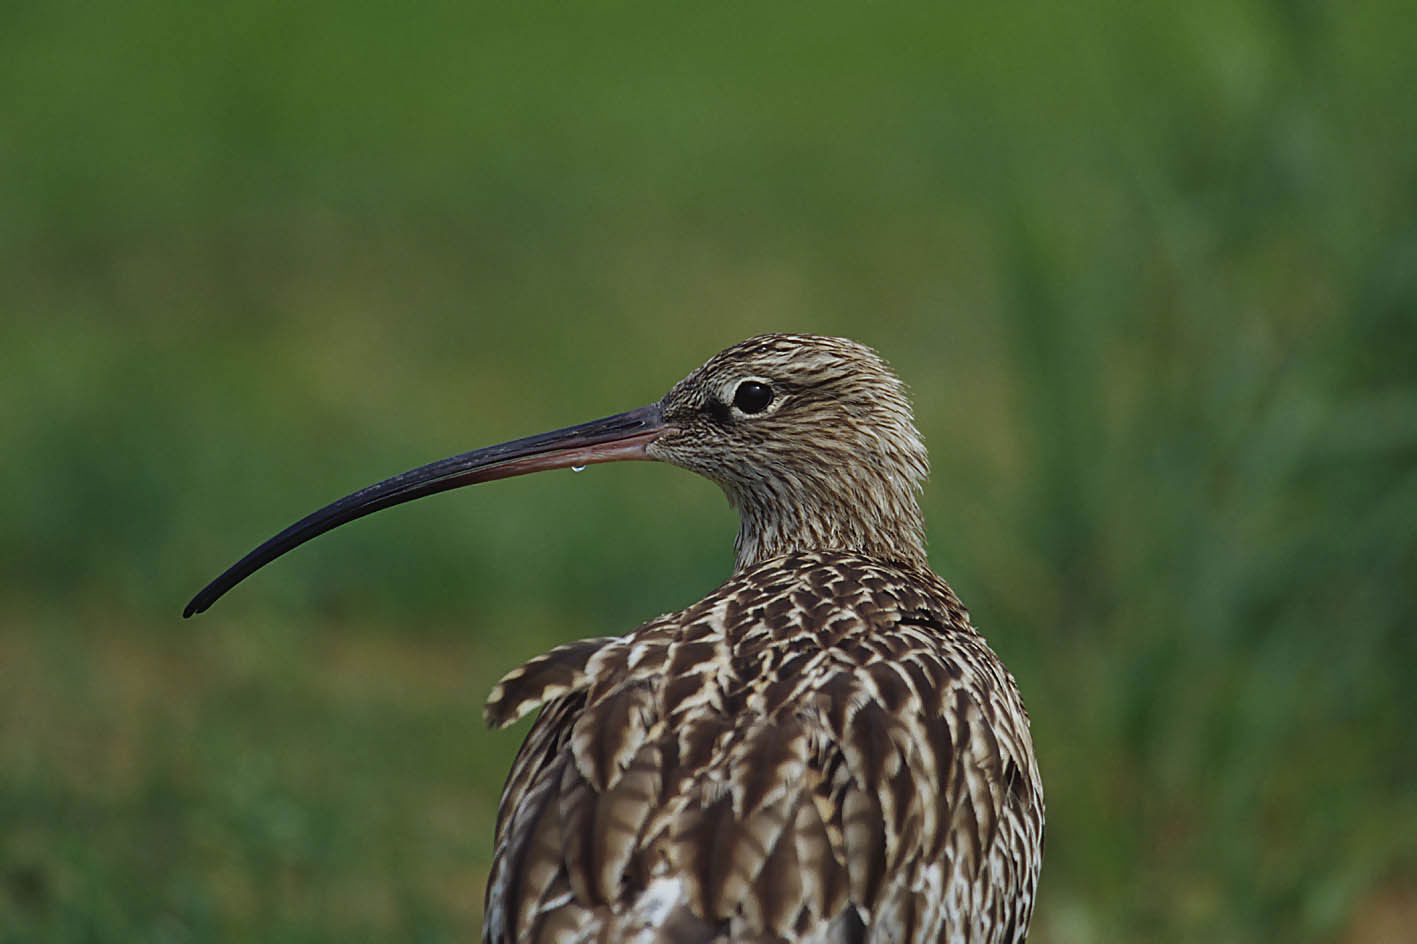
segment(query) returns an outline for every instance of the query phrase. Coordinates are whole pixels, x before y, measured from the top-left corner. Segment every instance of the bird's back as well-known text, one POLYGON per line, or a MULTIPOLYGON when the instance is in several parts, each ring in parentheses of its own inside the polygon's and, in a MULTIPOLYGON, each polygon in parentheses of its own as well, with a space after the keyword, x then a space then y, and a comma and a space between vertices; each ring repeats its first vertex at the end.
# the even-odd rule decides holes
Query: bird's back
POLYGON ((1043 798, 1025 713, 1012 678, 975 629, 950 588, 931 572, 848 553, 800 553, 765 561, 739 573, 698 604, 648 622, 624 637, 591 639, 556 648, 508 675, 490 695, 487 719, 499 727, 542 708, 509 776, 500 808, 484 930, 486 941, 714 942, 718 941, 999 942, 1023 940, 1031 914, 1043 847, 1043 798))

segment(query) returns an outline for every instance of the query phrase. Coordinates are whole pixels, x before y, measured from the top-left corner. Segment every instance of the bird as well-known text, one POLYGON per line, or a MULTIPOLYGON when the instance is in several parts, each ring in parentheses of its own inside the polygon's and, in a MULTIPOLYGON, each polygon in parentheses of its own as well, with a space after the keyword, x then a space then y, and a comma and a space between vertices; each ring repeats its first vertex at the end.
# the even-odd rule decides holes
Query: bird
POLYGON ((765 334, 737 343, 710 358, 650 406, 441 460, 365 488, 295 523, 245 556, 193 598, 183 615, 201 612, 243 578, 306 540, 365 514, 450 488, 548 469, 627 460, 657 461, 695 472, 718 484, 739 516, 733 573, 704 599, 623 633, 562 644, 509 672, 491 691, 484 714, 494 729, 538 713, 512 765, 500 800, 484 908, 485 944, 521 942, 762 942, 840 944, 1001 944, 1026 940, 1043 860, 1046 806, 1027 713, 1014 678, 974 625, 954 591, 928 564, 920 499, 929 463, 904 384, 875 350, 852 340, 805 334, 765 334))

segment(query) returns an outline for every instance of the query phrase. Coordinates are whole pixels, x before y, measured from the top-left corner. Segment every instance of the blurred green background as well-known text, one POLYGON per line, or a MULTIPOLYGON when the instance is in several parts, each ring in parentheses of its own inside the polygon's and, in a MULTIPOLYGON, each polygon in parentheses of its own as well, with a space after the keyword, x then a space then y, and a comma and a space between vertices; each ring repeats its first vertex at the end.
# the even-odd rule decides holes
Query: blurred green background
POLYGON ((770 329, 851 335, 878 348, 912 386, 935 468, 926 496, 934 559, 1018 677, 1031 711, 1049 800, 1048 851, 1034 941, 1400 941, 1417 922, 1417 24, 1408 3, 1256 2, 794 6, 177 3, 50 3, 9 4, 0 47, 0 941, 451 940, 475 936, 499 783, 522 732, 485 732, 480 703, 499 674, 561 640, 616 632, 698 598, 729 572, 733 518, 713 486, 669 468, 641 464, 527 478, 428 500, 338 531, 263 572, 195 622, 177 618, 189 594, 254 543, 337 495, 434 457, 646 403, 721 346, 770 329))

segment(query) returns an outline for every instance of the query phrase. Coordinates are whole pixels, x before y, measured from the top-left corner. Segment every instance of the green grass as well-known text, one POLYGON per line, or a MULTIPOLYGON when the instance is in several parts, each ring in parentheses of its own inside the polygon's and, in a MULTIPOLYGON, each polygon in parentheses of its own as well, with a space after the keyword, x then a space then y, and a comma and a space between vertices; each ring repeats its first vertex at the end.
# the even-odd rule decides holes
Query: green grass
POLYGON ((1005 6, 589 9, 456 6, 411 10, 256 2, 199 10, 154 1, 118 6, 24 5, 0 36, 0 473, 0 941, 466 939, 477 925, 497 792, 518 735, 484 732, 479 704, 498 674, 560 640, 613 632, 699 597, 730 567, 733 520, 713 487, 667 468, 637 465, 511 481, 377 515, 293 554, 190 624, 176 618, 188 595, 249 546, 332 497, 430 458, 645 403, 722 345, 768 329, 847 334, 877 346, 912 386, 935 467, 926 498, 933 559, 1018 676, 1031 711, 1049 799, 1049 852, 1036 924, 1039 941, 1378 941, 1417 909, 1417 634, 1417 370, 1417 23, 1399 3, 1005 6))

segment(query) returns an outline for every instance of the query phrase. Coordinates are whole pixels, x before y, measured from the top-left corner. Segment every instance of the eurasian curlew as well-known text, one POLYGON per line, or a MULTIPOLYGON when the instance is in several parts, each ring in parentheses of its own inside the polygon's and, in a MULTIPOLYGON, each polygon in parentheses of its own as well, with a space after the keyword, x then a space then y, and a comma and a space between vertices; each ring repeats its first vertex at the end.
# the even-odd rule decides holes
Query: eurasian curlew
POLYGON ((627 633, 562 645, 512 671, 492 690, 485 716, 497 728, 541 710, 509 774, 500 805, 483 931, 487 942, 1015 942, 1026 937, 1041 865, 1045 805, 1025 712, 1013 679, 976 629, 952 589, 927 566, 918 496, 928 464, 903 386, 875 352, 848 339, 768 334, 727 348, 678 383, 658 403, 611 417, 441 460, 359 491, 303 519, 248 554, 195 596, 184 615, 202 611, 240 580, 300 543, 364 514, 447 489, 546 469, 631 459, 664 461, 700 473, 720 485, 740 516, 735 570, 728 582, 685 610, 656 618, 627 633))

